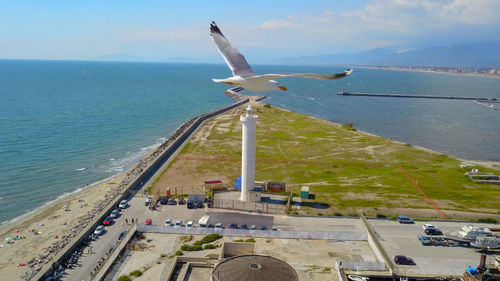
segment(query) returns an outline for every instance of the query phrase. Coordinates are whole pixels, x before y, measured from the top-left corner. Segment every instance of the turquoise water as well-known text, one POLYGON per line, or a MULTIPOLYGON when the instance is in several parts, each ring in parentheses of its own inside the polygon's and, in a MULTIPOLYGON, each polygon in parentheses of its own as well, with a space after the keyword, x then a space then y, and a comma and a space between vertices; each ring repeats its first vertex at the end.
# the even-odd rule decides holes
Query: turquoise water
MULTIPOLYGON (((223 78, 230 74, 225 65, 88 62, 24 61, 0 60, 0 222, 6 222, 38 207, 64 194, 114 175, 127 169, 145 153, 166 138, 182 123, 195 116, 231 103, 230 99, 222 94, 227 85, 211 83, 210 77, 223 78)), ((304 79, 284 79, 279 81, 289 88, 288 92, 271 92, 265 102, 288 109, 340 123, 353 122, 356 128, 376 134, 433 149, 463 158, 500 161, 500 111, 494 111, 466 101, 398 99, 391 98, 344 97, 335 95, 339 90, 388 93, 438 94, 500 97, 500 79, 439 74, 362 69, 356 69, 349 78, 333 81, 324 81, 304 79)), ((336 67, 275 66, 258 65, 253 68, 258 73, 281 72, 308 72, 325 73, 342 71, 336 67)))

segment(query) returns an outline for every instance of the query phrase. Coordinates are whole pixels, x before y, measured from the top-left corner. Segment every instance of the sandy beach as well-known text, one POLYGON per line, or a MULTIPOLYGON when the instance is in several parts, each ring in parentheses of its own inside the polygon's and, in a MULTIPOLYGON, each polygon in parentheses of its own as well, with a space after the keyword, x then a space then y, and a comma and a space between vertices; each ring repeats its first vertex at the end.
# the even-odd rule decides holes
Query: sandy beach
POLYGON ((54 243, 61 239, 74 227, 106 197, 106 195, 124 179, 127 173, 125 172, 103 182, 84 188, 80 191, 59 199, 12 223, 0 227, 0 236, 2 240, 0 242, 0 274, 3 280, 17 280, 28 269, 27 262, 41 254, 46 253, 49 247, 54 243), (12 244, 5 240, 8 237, 12 237, 12 244), (20 240, 14 240, 17 236, 20 240))

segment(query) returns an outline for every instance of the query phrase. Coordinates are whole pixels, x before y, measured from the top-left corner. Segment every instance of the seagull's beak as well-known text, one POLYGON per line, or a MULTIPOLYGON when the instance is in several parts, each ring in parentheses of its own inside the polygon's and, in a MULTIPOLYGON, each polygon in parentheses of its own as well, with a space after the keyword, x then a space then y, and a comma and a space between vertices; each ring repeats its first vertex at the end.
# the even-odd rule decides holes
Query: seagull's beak
POLYGON ((284 86, 279 86, 280 89, 284 91, 287 91, 287 88, 284 86))

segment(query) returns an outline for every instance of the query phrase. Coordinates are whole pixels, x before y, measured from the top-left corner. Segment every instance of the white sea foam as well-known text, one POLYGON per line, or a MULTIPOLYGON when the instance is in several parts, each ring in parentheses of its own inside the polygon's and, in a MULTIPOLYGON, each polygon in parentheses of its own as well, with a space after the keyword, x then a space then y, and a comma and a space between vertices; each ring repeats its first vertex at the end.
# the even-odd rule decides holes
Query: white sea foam
MULTIPOLYGON (((65 192, 61 195, 54 199, 47 202, 32 210, 26 210, 26 213, 14 218, 0 222, 0 227, 17 221, 31 214, 32 214, 49 205, 75 193, 79 192, 86 188, 94 186, 106 181, 122 173, 127 169, 133 166, 133 164, 138 162, 141 158, 151 150, 156 148, 167 139, 165 138, 159 138, 154 144, 140 148, 138 151, 130 151, 126 152, 127 156, 120 159, 111 158, 110 161, 113 161, 111 165, 107 164, 99 165, 101 164, 93 164, 89 166, 102 170, 106 171, 108 173, 112 173, 112 175, 102 180, 93 183, 89 185, 84 187, 80 187, 70 192, 65 192)), ((82 171, 86 170, 86 168, 79 168, 75 171, 82 171)), ((1 201, 4 198, 0 198, 1 201)))
POLYGON ((15 222, 29 215, 34 213, 47 206, 75 193, 82 191, 85 188, 89 188, 91 187, 107 181, 119 174, 120 173, 118 173, 111 176, 84 187, 77 188, 76 190, 69 192, 65 192, 61 195, 52 200, 49 201, 32 210, 26 210, 26 213, 14 218, 7 220, 1 222, 0 225, 1 226, 7 225, 11 223, 15 222))

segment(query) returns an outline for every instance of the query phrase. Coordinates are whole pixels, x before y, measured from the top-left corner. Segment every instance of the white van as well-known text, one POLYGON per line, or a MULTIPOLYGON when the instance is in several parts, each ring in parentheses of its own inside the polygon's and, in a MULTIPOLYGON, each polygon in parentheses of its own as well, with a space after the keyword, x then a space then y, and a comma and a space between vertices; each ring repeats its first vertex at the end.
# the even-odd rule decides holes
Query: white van
POLYGON ((210 216, 209 215, 205 215, 200 218, 198 223, 200 227, 208 227, 209 225, 210 216))

